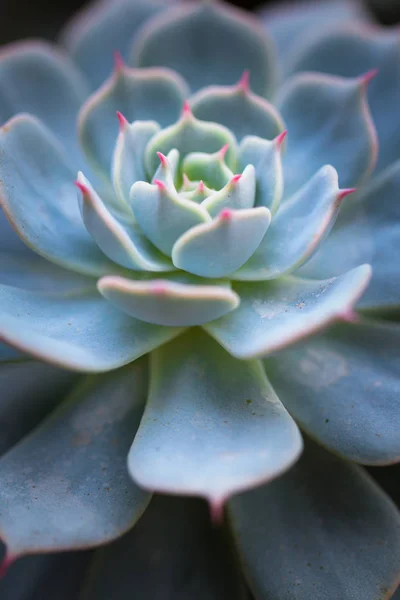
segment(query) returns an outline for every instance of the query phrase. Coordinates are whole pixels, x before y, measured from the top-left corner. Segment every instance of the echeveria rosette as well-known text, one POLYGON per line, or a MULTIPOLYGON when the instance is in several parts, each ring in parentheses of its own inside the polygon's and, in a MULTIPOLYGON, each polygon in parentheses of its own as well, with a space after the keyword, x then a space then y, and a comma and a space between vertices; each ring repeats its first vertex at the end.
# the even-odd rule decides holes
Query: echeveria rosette
MULTIPOLYGON (((153 491, 206 497, 217 521, 228 498, 230 520, 248 581, 256 598, 353 598, 371 600, 391 596, 398 578, 399 513, 389 499, 357 464, 382 465, 398 461, 399 325, 378 319, 384 313, 397 313, 399 268, 391 253, 397 238, 396 207, 391 205, 399 188, 397 164, 391 164, 398 139, 381 115, 398 124, 395 82, 387 89, 388 78, 399 65, 388 31, 349 36, 354 66, 325 66, 332 46, 313 32, 299 44, 304 50, 285 62, 283 49, 277 69, 270 42, 252 17, 213 1, 165 9, 165 3, 125 0, 101 5, 69 27, 64 39, 80 71, 62 54, 43 44, 18 45, 5 52, 0 63, 0 118, 6 122, 0 134, 0 176, 4 211, 25 245, 4 224, 1 251, 0 330, 3 340, 1 378, 9 389, 2 408, 2 421, 9 424, 0 459, 0 528, 8 550, 5 565, 26 554, 97 547, 129 531, 145 509, 153 491), (378 156, 375 123, 381 147, 377 177, 370 178, 378 156), (306 449, 294 420, 327 451, 304 435, 306 449), (276 83, 284 70, 294 74, 278 89, 276 83), (85 377, 59 370, 59 366, 91 373, 85 377), (379 104, 379 85, 387 86, 383 104, 379 104), (308 65, 315 52, 322 63, 308 65), (27 360, 27 354, 52 365, 27 360), (316 69, 330 74, 295 72, 316 69), (80 146, 74 132, 78 121, 80 146)), ((189 561, 196 561, 215 544, 202 530, 198 506, 156 497, 138 525, 121 539, 96 552, 85 590, 87 598, 126 598, 132 588, 143 598, 170 591, 176 598, 189 561), (166 521, 175 533, 176 545, 162 556, 161 567, 167 574, 160 593, 155 576, 145 578, 141 567, 161 544, 166 521), (182 509, 191 516, 182 526, 182 509), (174 581, 174 561, 180 573, 174 581)), ((200 558, 200 576, 183 594, 206 597, 220 597, 200 558)), ((20 574, 18 562, 2 584, 9 594, 20 574)), ((303 24, 295 12, 287 22, 292 37, 303 24)), ((33 568, 45 572, 49 563, 36 556, 33 568)), ((244 597, 239 581, 228 597, 244 597)), ((351 4, 339 3, 352 19, 351 4)), ((72 579, 62 592, 71 598, 72 579)))

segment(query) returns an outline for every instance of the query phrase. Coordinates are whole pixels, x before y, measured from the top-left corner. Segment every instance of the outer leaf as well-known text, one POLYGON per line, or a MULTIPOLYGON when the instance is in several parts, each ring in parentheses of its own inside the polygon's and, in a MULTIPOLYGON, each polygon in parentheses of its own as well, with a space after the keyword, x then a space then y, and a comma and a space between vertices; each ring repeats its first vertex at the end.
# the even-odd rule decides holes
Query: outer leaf
POLYGON ((239 571, 235 569, 231 552, 218 529, 211 527, 205 505, 198 500, 160 496, 153 498, 147 510, 134 529, 118 541, 96 552, 83 596, 83 600, 126 600, 134 592, 138 598, 157 600, 173 599, 178 600, 222 600, 228 598, 232 600, 248 600, 239 571))
POLYGON ((13 362, 2 363, 0 367, 0 387, 2 391, 0 395, 0 455, 4 453, 35 427, 57 404, 61 402, 67 392, 78 380, 77 375, 37 362, 21 360, 13 362))
POLYGON ((135 36, 145 22, 159 11, 167 8, 169 3, 164 0, 118 0, 118 2, 104 1, 93 3, 78 12, 67 25, 62 32, 62 42, 70 53, 74 61, 86 75, 93 89, 97 89, 108 76, 112 68, 112 53, 118 51, 127 58, 129 48, 135 36))
POLYGON ((115 266, 98 248, 84 226, 80 214, 73 183, 74 176, 63 149, 50 132, 39 121, 27 115, 22 115, 14 118, 2 127, 0 134, 0 200, 8 218, 24 242, 38 253, 56 264, 93 276, 115 271, 115 266))
POLYGON ((399 573, 400 533, 400 519, 398 510, 384 493, 362 469, 336 457, 310 442, 300 460, 287 474, 270 484, 232 500, 230 506, 234 531, 250 584, 257 598, 272 600, 308 600, 312 598, 324 600, 373 600, 390 597, 396 586, 399 573))
POLYGON ((337 320, 348 318, 351 308, 361 295, 368 284, 371 274, 370 265, 362 265, 339 277, 320 281, 303 280, 295 277, 283 277, 275 281, 251 283, 235 283, 234 288, 241 300, 241 304, 232 315, 227 315, 205 326, 206 330, 212 335, 233 355, 239 358, 246 359, 267 355, 318 332, 337 320))
MULTIPOLYGON (((357 19, 357 28, 362 20, 370 20, 363 3, 356 0, 304 0, 300 3, 284 2, 276 4, 261 6, 260 15, 266 31, 273 41, 278 51, 277 58, 281 61, 283 70, 291 58, 295 58, 303 43, 320 36, 322 30, 324 36, 328 35, 327 30, 338 23, 343 28, 348 21, 350 23, 357 19)), ((335 48, 336 53, 339 48, 335 48)))
POLYGON ((321 242, 329 232, 335 222, 341 201, 344 195, 348 190, 341 192, 338 187, 338 175, 333 167, 324 166, 305 185, 280 208, 263 240, 249 261, 236 273, 232 277, 239 280, 261 280, 272 279, 295 270, 303 264, 316 250, 321 242))
POLYGON ((400 266, 393 253, 400 243, 400 204, 399 200, 400 180, 400 159, 343 206, 333 231, 312 259, 299 271, 307 277, 335 276, 366 260, 371 263, 373 270, 372 281, 365 295, 360 302, 360 306, 373 309, 396 307, 400 305, 400 266))
POLYGON ((215 285, 208 280, 198 280, 183 282, 168 279, 144 281, 135 281, 119 277, 108 276, 99 280, 98 287, 101 294, 110 302, 118 308, 130 315, 145 322, 168 326, 190 326, 199 325, 217 318, 235 309, 241 300, 227 285, 215 285))
POLYGON ((362 77, 350 80, 316 73, 304 73, 292 77, 280 91, 277 103, 290 133, 290 139, 284 161, 285 198, 290 196, 314 174, 323 164, 332 164, 340 174, 340 183, 343 188, 358 186, 371 172, 376 162, 377 150, 377 138, 366 100, 366 90, 368 78, 362 77))
POLYGON ((202 120, 220 123, 232 131, 240 142, 245 135, 257 135, 262 138, 271 139, 277 136, 284 128, 283 120, 273 105, 263 98, 251 92, 248 83, 248 76, 246 72, 237 85, 231 86, 211 86, 196 93, 190 100, 193 111, 196 117, 202 120))
POLYGON ((0 339, 23 351, 53 364, 79 371, 99 372, 114 369, 132 361, 180 333, 179 328, 165 328, 145 323, 127 316, 114 308, 93 288, 89 288, 85 294, 80 293, 62 294, 58 293, 50 294, 26 291, 6 286, 0 286, 0 339))
POLYGON ((18 113, 27 112, 39 118, 65 146, 72 160, 80 167, 81 154, 76 133, 76 118, 80 107, 88 93, 86 83, 71 61, 54 46, 44 42, 34 41, 14 43, 4 47, 0 55, 0 123, 2 124, 18 113))
POLYGON ((77 184, 80 188, 82 197, 81 202, 81 209, 83 222, 101 250, 112 260, 124 267, 139 271, 153 271, 158 272, 174 270, 173 264, 150 243, 131 216, 130 222, 124 223, 115 218, 109 211, 83 174, 79 172, 77 184))
POLYGON ((159 68, 138 70, 117 64, 113 74, 104 84, 101 88, 90 97, 81 109, 79 116, 79 136, 86 154, 93 165, 106 177, 110 176, 114 145, 112 141, 117 139, 118 127, 116 112, 122 113, 129 122, 140 120, 154 120, 163 127, 174 122, 179 116, 187 91, 185 82, 176 74, 166 69, 159 68))
POLYGON ((271 221, 270 211, 264 207, 236 210, 224 209, 217 218, 208 223, 201 224, 191 228, 176 241, 172 251, 172 261, 176 267, 200 276, 214 278, 225 277, 230 275, 246 262, 259 246, 271 221))
POLYGON ((7 546, 9 558, 29 553, 84 548, 101 544, 114 539, 130 528, 142 513, 150 498, 148 494, 138 489, 127 477, 125 462, 126 452, 139 421, 146 392, 146 374, 145 363, 139 362, 113 374, 88 378, 63 405, 38 428, 0 459, 0 496, 1 502, 0 529, 7 546))
POLYGON ((381 171, 400 157, 400 139, 397 133, 400 122, 398 107, 398 100, 400 93, 400 44, 397 30, 379 27, 363 26, 358 22, 335 27, 307 41, 301 51, 294 54, 289 68, 293 71, 302 71, 306 70, 321 71, 344 77, 356 77, 373 69, 377 69, 377 74, 368 89, 368 100, 374 123, 378 132, 379 148, 377 171, 381 171))
POLYGON ((131 206, 136 219, 141 229, 149 240, 162 252, 167 255, 171 255, 173 246, 180 236, 193 227, 211 220, 210 216, 204 208, 178 194, 175 187, 168 187, 157 179, 154 185, 143 182, 136 182, 131 188, 131 206))
POLYGON ((293 416, 308 433, 335 453, 354 461, 373 465, 388 464, 400 460, 400 438, 399 434, 400 404, 400 325, 366 321, 361 324, 348 324, 338 325, 319 336, 296 348, 286 350, 265 361, 266 370, 278 395, 293 416))
POLYGON ((246 13, 214 2, 208 2, 185 7, 179 6, 152 20, 142 31, 133 48, 132 63, 137 66, 144 67, 163 65, 174 69, 183 75, 193 91, 212 85, 230 85, 235 83, 246 68, 250 71, 252 87, 257 94, 264 96, 273 87, 273 55, 268 41, 256 20, 246 13))
POLYGON ((133 478, 144 488, 158 491, 199 495, 209 499, 216 514, 228 496, 233 493, 272 479, 285 470, 297 459, 302 447, 301 438, 298 429, 273 392, 258 362, 240 362, 231 357, 214 341, 199 330, 190 330, 185 336, 153 353, 150 394, 142 421, 128 457, 128 465, 133 478))

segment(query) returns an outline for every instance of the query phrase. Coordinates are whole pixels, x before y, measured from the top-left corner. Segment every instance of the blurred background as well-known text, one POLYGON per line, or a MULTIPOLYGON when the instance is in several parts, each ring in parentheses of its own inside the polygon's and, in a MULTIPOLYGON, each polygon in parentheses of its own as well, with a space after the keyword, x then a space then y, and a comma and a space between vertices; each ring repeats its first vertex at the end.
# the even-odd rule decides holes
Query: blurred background
MULTIPOLYGON (((45 37, 49 39, 54 39, 62 25, 74 12, 89 3, 82 0, 58 0, 54 2, 47 0, 0 0, 0 44, 24 37, 45 37)), ((400 0, 365 0, 378 20, 385 24, 394 24, 400 22, 400 0)), ((231 0, 232 4, 252 10, 259 6, 270 4, 279 4, 280 0, 262 2, 255 0, 231 0)))

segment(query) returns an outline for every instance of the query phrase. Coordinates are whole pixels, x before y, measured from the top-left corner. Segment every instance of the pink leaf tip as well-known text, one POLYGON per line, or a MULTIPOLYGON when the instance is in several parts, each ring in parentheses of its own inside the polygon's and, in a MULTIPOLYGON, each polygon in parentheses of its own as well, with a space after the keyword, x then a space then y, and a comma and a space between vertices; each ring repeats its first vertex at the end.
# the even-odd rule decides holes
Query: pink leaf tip
POLYGON ((237 184, 240 179, 241 179, 242 175, 243 174, 237 174, 233 176, 231 180, 231 184, 237 184))
POLYGON ((376 69, 372 69, 366 73, 362 75, 360 79, 363 86, 367 86, 372 79, 378 74, 378 69, 374 68, 376 69))
POLYGON ((157 152, 157 155, 161 163, 161 164, 164 168, 167 167, 168 163, 166 156, 162 153, 161 152, 157 152))
POLYGON ((121 112, 117 111, 116 114, 119 122, 120 130, 121 132, 128 124, 128 122, 124 115, 121 112))
POLYGON ((225 157, 229 149, 229 143, 226 143, 218 152, 218 156, 220 160, 224 160, 225 157))
POLYGON ((248 70, 245 70, 242 75, 237 85, 237 88, 245 93, 249 93, 250 89, 250 74, 248 70))
POLYGON ((189 117, 193 115, 191 108, 188 101, 186 100, 185 100, 183 105, 182 112, 182 116, 185 117, 189 117))
POLYGON ((287 130, 283 130, 275 139, 275 141, 278 148, 279 149, 281 148, 284 141, 287 136, 287 130))
POLYGON ((204 180, 200 180, 199 185, 198 183, 197 191, 200 193, 204 193, 205 189, 205 185, 203 181, 204 180))
POLYGON ((154 179, 154 184, 157 186, 160 191, 165 191, 166 189, 165 183, 158 179, 156 179, 155 181, 154 179))
POLYGON ((210 516, 213 526, 218 526, 222 524, 224 515, 224 510, 225 498, 213 498, 209 500, 210 516))
POLYGON ((124 67, 124 60, 121 54, 118 50, 113 51, 114 67, 115 72, 120 72, 124 67))
POLYGON ((0 579, 1 579, 7 574, 8 570, 13 563, 14 563, 16 559, 17 558, 9 554, 6 554, 3 560, 1 561, 0 566, 0 579))
POLYGON ((233 214, 233 212, 231 209, 225 208, 220 212, 219 216, 222 221, 230 221, 231 218, 233 214))
POLYGON ((183 188, 186 189, 189 187, 190 187, 190 180, 185 172, 183 175, 183 188))
POLYGON ((347 196, 355 192, 356 190, 356 188, 347 188, 339 190, 338 196, 338 200, 340 201, 347 196))
POLYGON ((352 309, 351 308, 345 310, 341 312, 337 315, 338 320, 348 323, 352 323, 355 324, 359 323, 360 319, 359 315, 352 309))
POLYGON ((89 192, 88 187, 79 181, 77 179, 75 182, 74 180, 74 185, 80 190, 83 195, 87 195, 89 192))

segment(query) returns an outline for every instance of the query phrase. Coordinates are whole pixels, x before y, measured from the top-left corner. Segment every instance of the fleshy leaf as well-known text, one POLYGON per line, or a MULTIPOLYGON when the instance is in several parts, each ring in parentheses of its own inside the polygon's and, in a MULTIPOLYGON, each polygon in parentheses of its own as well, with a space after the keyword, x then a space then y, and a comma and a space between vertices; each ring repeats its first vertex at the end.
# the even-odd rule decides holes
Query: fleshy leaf
POLYGON ((304 338, 314 334, 336 321, 350 317, 352 307, 364 291, 371 276, 371 269, 369 265, 362 265, 339 277, 320 281, 304 280, 290 276, 264 282, 235 282, 233 288, 238 294, 241 300, 240 306, 233 313, 206 325, 205 329, 234 356, 243 359, 263 356, 277 351, 304 338))
POLYGON ((256 94, 263 96, 270 92, 274 83, 274 57, 269 42, 257 21, 247 13, 218 3, 204 2, 185 7, 180 4, 176 9, 172 8, 164 15, 154 18, 144 27, 133 48, 132 64, 140 67, 167 66, 183 75, 193 91, 212 85, 233 85, 245 70, 249 70, 251 77, 251 85, 256 94))
POLYGON ((247 135, 257 135, 262 138, 267 139, 275 138, 284 128, 283 120, 273 105, 263 98, 252 93, 249 86, 249 75, 246 71, 237 85, 231 86, 212 86, 201 90, 191 97, 190 102, 193 112, 197 118, 206 121, 213 121, 223 125, 233 132, 239 142, 247 135))
MULTIPOLYGON (((318 37, 322 31, 324 36, 330 35, 328 30, 338 22, 341 28, 357 19, 357 26, 358 30, 361 20, 366 21, 370 20, 363 3, 357 0, 309 0, 299 3, 283 2, 261 6, 259 16, 263 23, 266 32, 272 39, 277 50, 277 57, 284 69, 292 57, 297 58, 300 48, 311 39, 318 37)), ((346 62, 353 61, 353 54, 350 53, 352 60, 348 61, 346 55, 346 62)), ((325 68, 316 70, 324 72, 325 68)), ((336 54, 339 47, 334 48, 336 54)), ((353 77, 360 73, 352 73, 353 77)))
POLYGON ((238 547, 251 588, 257 598, 309 600, 315 598, 327 600, 373 600, 390 597, 396 587, 399 574, 400 534, 400 519, 398 510, 389 498, 361 468, 337 457, 308 441, 302 457, 290 471, 272 483, 235 498, 230 503, 231 520, 238 547))
POLYGON ((62 401, 66 394, 78 380, 77 374, 34 361, 19 360, 14 362, 2 363, 0 367, 0 386, 3 391, 0 404, 0 455, 2 455, 39 424, 42 419, 62 401))
POLYGON ((319 337, 313 338, 296 348, 288 349, 265 361, 265 368, 277 393, 292 415, 308 433, 333 452, 353 461, 375 465, 389 464, 400 460, 400 438, 398 428, 400 417, 400 371, 400 328, 399 324, 365 321, 358 324, 338 324, 319 337))
POLYGON ((211 154, 200 152, 193 152, 187 155, 182 164, 182 170, 191 181, 201 181, 212 189, 220 189, 233 177, 234 173, 229 169, 225 163, 225 155, 228 150, 228 146, 226 144, 222 149, 217 152, 211 154))
POLYGON ((269 229, 257 250, 246 264, 236 273, 232 277, 239 280, 261 280, 272 279, 295 270, 303 264, 315 251, 333 226, 343 197, 352 190, 338 190, 338 176, 334 168, 326 165, 320 169, 298 192, 284 203, 273 220, 269 229))
POLYGON ((394 249, 398 248, 400 243, 400 203, 398 198, 400 186, 400 159, 377 177, 374 181, 345 203, 339 214, 337 222, 331 233, 308 263, 298 272, 307 277, 335 276, 348 270, 365 260, 371 263, 373 270, 372 282, 360 302, 361 307, 374 309, 398 307, 400 303, 400 264, 394 257, 394 249))
POLYGON ((340 185, 345 188, 357 186, 370 174, 376 162, 377 150, 377 139, 375 129, 370 115, 366 98, 366 88, 370 75, 353 79, 340 78, 318 73, 302 73, 288 80, 279 93, 277 103, 290 135, 284 162, 285 197, 290 196, 314 174, 323 164, 332 164, 340 174, 340 185))
POLYGON ((175 343, 169 344, 152 353, 149 399, 138 431, 128 457, 128 466, 134 480, 146 489, 178 494, 199 495, 208 499, 217 517, 224 501, 233 493, 272 479, 290 467, 298 457, 302 447, 301 437, 296 425, 272 390, 259 362, 241 362, 233 358, 201 330, 190 330, 175 343))
POLYGON ((133 185, 131 191, 131 206, 136 219, 140 227, 149 240, 164 254, 171 255, 172 249, 177 239, 191 227, 209 221, 210 217, 205 209, 177 193, 175 187, 167 187, 162 181, 156 180, 154 184, 149 184, 145 182, 138 182, 133 185))
POLYGON ((81 109, 79 116, 79 133, 81 142, 88 158, 97 170, 107 177, 110 176, 114 145, 112 141, 117 139, 118 127, 116 112, 121 112, 129 122, 153 120, 165 127, 175 121, 179 116, 187 90, 185 84, 178 75, 168 70, 159 68, 138 70, 117 64, 113 74, 104 84, 101 88, 90 97, 81 109))
POLYGON ((177 149, 180 154, 181 162, 189 154, 193 152, 214 153, 220 150, 223 146, 228 145, 228 149, 225 156, 227 165, 233 170, 236 162, 237 143, 233 135, 228 129, 217 123, 205 122, 195 118, 188 104, 186 103, 180 119, 172 125, 164 129, 154 136, 147 146, 145 153, 145 164, 150 175, 153 175, 159 163, 158 152, 166 154, 172 149, 177 149))
POLYGON ((258 247, 266 232, 271 221, 270 211, 264 207, 236 210, 226 209, 222 210, 218 217, 209 222, 193 227, 181 236, 174 245, 172 252, 172 261, 176 267, 200 276, 213 278, 224 277, 230 275, 246 262, 258 247))
POLYGON ((50 131, 34 118, 28 115, 21 115, 12 119, 0 129, 0 200, 5 213, 22 240, 37 253, 51 261, 64 267, 93 276, 116 272, 117 267, 100 251, 83 224, 78 205, 76 190, 73 184, 75 175, 70 166, 63 149, 50 131))
POLYGON ((165 0, 118 0, 118 2, 104 2, 89 5, 78 12, 66 26, 62 32, 62 42, 71 55, 74 61, 85 74, 91 85, 92 89, 97 89, 107 78, 112 68, 113 52, 118 51, 123 57, 127 58, 132 41, 145 22, 158 12, 167 8, 170 3, 165 0))
POLYGON ((147 389, 146 362, 139 361, 112 374, 88 377, 59 408, 39 427, 0 459, 0 532, 7 546, 8 558, 30 553, 75 549, 96 546, 116 538, 133 526, 147 505, 150 496, 131 482, 126 471, 126 454, 141 416, 147 389))
POLYGON ((211 216, 215 217, 224 209, 230 209, 234 210, 249 209, 254 206, 256 189, 256 184, 255 169, 250 163, 244 170, 242 174, 234 176, 221 190, 211 195, 203 201, 201 206, 206 209, 211 216))
POLYGON ((205 504, 197 499, 161 496, 154 496, 143 516, 133 529, 122 538, 96 552, 90 569, 85 587, 85 600, 126 600, 132 595, 132 589, 138 599, 164 600, 168 599, 181 600, 220 600, 225 597, 231 600, 247 600, 247 596, 241 576, 236 566, 232 551, 224 537, 224 533, 211 525, 205 504))
POLYGON ((99 294, 96 289, 91 288, 85 293, 60 293, 48 294, 26 291, 6 286, 0 286, 0 338, 7 343, 42 360, 73 370, 99 372, 114 369, 130 362, 145 354, 180 333, 180 328, 166 328, 145 323, 129 317, 116 309, 99 294))
POLYGON ((118 221, 109 211, 83 174, 79 172, 77 184, 81 192, 81 207, 83 222, 101 250, 112 260, 129 269, 141 271, 152 271, 157 272, 174 270, 172 263, 155 248, 149 242, 132 218, 131 222, 125 225, 118 221))
POLYGON ((177 178, 179 162, 179 152, 175 149, 171 149, 167 156, 165 156, 161 153, 157 153, 160 160, 160 164, 153 177, 151 183, 155 183, 157 180, 162 182, 168 189, 175 188, 175 179, 177 178))
POLYGON ((146 180, 146 176, 144 168, 143 159, 144 150, 148 142, 160 129, 159 125, 154 121, 136 121, 130 125, 119 112, 120 124, 120 130, 114 152, 112 168, 112 177, 115 191, 122 205, 126 207, 129 206, 129 201, 130 189, 135 182, 146 180))
POLYGON ((57 47, 41 41, 16 42, 5 47, 0 54, 0 124, 4 123, 18 113, 28 113, 40 119, 65 146, 71 159, 77 167, 82 168, 80 163, 81 153, 76 132, 76 120, 78 112, 88 93, 86 83, 79 72, 67 56, 63 55, 57 47))
POLYGON ((251 164, 255 167, 256 184, 256 196, 255 205, 268 207, 273 215, 278 208, 283 194, 283 179, 281 153, 282 144, 286 136, 286 132, 284 132, 271 141, 255 136, 246 136, 242 141, 239 148, 239 160, 238 158, 239 169, 243 169, 246 165, 251 164))
POLYGON ((98 289, 105 298, 119 309, 136 318, 151 323, 167 326, 189 326, 200 325, 217 318, 236 308, 240 301, 237 295, 226 285, 213 285, 212 281, 187 278, 188 282, 175 281, 171 278, 154 280, 138 281, 112 276, 106 277, 99 280, 98 289))
POLYGON ((368 101, 375 126, 377 130, 379 142, 379 151, 376 171, 381 171, 400 157, 400 139, 397 133, 400 122, 398 107, 398 99, 400 95, 400 45, 398 33, 395 28, 391 30, 387 28, 360 26, 360 23, 350 23, 345 26, 335 27, 305 44, 301 51, 293 55, 290 65, 291 71, 321 71, 344 77, 356 77, 373 69, 378 71, 368 87, 368 101))

